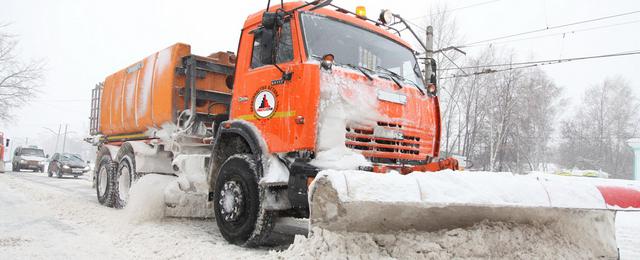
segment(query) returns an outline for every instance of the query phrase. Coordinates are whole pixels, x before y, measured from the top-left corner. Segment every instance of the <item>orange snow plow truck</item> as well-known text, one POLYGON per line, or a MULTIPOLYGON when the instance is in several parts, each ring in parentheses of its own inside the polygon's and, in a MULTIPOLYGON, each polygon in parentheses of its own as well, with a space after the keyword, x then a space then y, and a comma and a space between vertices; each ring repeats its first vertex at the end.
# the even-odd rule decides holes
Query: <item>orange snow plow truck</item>
MULTIPOLYGON (((455 159, 439 159, 440 115, 434 62, 431 58, 431 41, 419 42, 425 50, 425 64, 420 64, 414 50, 399 34, 406 29, 419 39, 400 16, 385 9, 377 20, 368 19, 364 7, 351 12, 328 1, 281 3, 249 16, 241 31, 237 53, 219 52, 205 57, 191 54, 189 44, 176 44, 151 55, 109 76, 94 88, 91 112, 91 141, 99 147, 96 160, 95 186, 99 203, 119 209, 127 204, 130 186, 146 174, 176 176, 163 188, 166 215, 189 217, 214 217, 222 236, 232 243, 247 246, 261 246, 271 232, 276 219, 284 217, 309 218, 312 225, 330 229, 375 232, 406 229, 431 230, 469 225, 484 220, 530 222, 574 219, 609 238, 613 237, 613 212, 600 194, 601 204, 574 205, 571 201, 553 204, 547 194, 563 194, 559 189, 549 190, 540 179, 501 176, 504 187, 495 182, 502 180, 457 182, 465 179, 455 159), (496 200, 472 195, 484 187, 497 188, 496 200), (542 199, 510 194, 527 191, 542 199), (449 169, 445 173, 425 173, 449 169), (444 196, 453 192, 461 196, 444 196)), ((603 255, 616 254, 614 239, 601 246, 603 255)), ((591 196, 591 186, 584 184, 591 196)))

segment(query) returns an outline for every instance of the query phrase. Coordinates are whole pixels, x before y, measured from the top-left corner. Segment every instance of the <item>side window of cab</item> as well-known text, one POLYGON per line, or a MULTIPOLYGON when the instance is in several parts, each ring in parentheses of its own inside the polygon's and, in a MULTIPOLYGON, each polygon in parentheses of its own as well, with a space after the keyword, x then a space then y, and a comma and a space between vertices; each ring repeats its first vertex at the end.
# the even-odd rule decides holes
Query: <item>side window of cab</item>
MULTIPOLYGON (((285 63, 293 60, 293 45, 292 38, 291 25, 290 21, 286 21, 279 30, 275 37, 277 42, 275 53, 275 64, 285 63)), ((254 38, 252 54, 251 65, 252 69, 260 67, 267 65, 271 65, 268 63, 264 63, 262 59, 262 52, 264 47, 274 43, 263 43, 263 39, 260 33, 254 33, 254 38)))

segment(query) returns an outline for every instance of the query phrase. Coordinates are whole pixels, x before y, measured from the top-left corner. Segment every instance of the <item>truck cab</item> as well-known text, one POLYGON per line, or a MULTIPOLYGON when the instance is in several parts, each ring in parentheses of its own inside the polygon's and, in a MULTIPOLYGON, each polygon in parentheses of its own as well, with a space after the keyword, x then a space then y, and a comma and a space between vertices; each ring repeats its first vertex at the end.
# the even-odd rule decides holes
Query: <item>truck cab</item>
POLYGON ((309 185, 321 170, 362 170, 385 173, 394 170, 405 173, 411 172, 416 167, 423 170, 432 169, 455 168, 455 165, 438 165, 440 129, 440 114, 436 88, 430 76, 424 79, 414 49, 382 22, 369 20, 363 12, 355 13, 330 5, 319 9, 320 1, 316 5, 299 2, 276 6, 248 17, 241 33, 228 121, 222 123, 213 148, 209 178, 218 226, 225 238, 234 243, 250 245, 262 240, 275 214, 279 216, 309 217, 309 185), (252 179, 243 175, 247 171, 258 177, 258 191, 260 204, 247 206, 246 198, 245 187, 254 185, 252 179), (255 207, 248 217, 250 224, 244 225, 242 215, 248 212, 241 207, 255 207), (283 174, 272 169, 285 169, 283 174))

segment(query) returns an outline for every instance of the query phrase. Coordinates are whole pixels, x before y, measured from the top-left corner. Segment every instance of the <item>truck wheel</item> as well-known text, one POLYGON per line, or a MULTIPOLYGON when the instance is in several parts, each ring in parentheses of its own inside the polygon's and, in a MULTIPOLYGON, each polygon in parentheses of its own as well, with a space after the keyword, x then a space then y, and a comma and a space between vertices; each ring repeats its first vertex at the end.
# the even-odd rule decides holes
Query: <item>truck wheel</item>
POLYGON ((118 165, 116 173, 112 183, 113 187, 114 205, 115 208, 124 208, 128 201, 129 197, 129 193, 132 183, 136 180, 135 165, 135 158, 133 150, 132 145, 124 144, 121 148, 118 153, 118 165))
POLYGON ((223 237, 229 242, 238 245, 249 247, 255 247, 261 245, 272 230, 274 225, 275 212, 265 210, 262 206, 262 200, 264 191, 258 184, 257 165, 251 154, 237 154, 228 158, 221 166, 219 172, 214 189, 214 206, 216 223, 223 237))
POLYGON ((96 190, 98 202, 102 205, 113 207, 113 197, 109 195, 112 194, 112 186, 110 180, 112 175, 113 169, 113 163, 108 149, 104 147, 100 147, 98 153, 97 157, 96 170, 97 174, 95 179, 96 183, 96 190))

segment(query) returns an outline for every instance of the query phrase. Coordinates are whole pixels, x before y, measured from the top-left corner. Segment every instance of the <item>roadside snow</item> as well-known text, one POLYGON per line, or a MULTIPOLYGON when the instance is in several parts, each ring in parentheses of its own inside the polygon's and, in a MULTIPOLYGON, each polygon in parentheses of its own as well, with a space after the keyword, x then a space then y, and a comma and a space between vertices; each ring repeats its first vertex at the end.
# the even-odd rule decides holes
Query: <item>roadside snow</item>
POLYGON ((620 250, 620 259, 630 259, 640 259, 640 212, 618 212, 616 219, 616 236, 617 240, 620 250))
POLYGON ((387 234, 353 233, 332 232, 327 230, 314 229, 310 237, 297 236, 294 243, 284 252, 272 252, 271 255, 280 259, 587 259, 595 257, 587 248, 582 247, 542 226, 523 225, 484 222, 467 229, 456 229, 431 233, 425 232, 407 232, 387 234))

